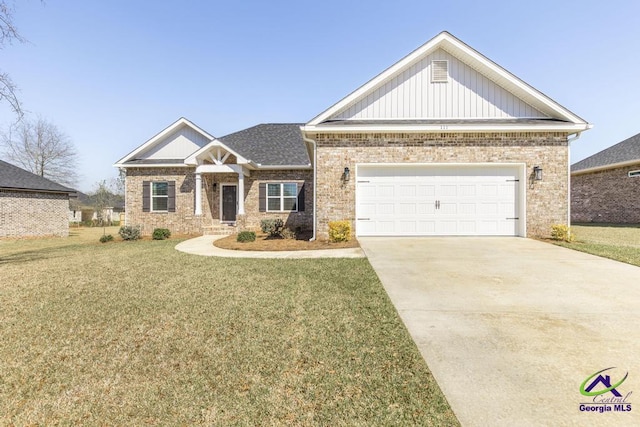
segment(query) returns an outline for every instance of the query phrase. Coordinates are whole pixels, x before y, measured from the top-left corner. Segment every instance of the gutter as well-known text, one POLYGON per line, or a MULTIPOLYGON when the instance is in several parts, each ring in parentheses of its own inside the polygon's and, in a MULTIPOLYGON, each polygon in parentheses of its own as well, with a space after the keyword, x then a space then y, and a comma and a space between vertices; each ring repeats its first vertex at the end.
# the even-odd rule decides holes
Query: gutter
POLYGON ((305 136, 303 126, 301 128, 303 139, 306 143, 313 144, 313 202, 313 230, 312 236, 308 241, 316 241, 317 216, 316 209, 317 203, 317 146, 316 141, 305 136))

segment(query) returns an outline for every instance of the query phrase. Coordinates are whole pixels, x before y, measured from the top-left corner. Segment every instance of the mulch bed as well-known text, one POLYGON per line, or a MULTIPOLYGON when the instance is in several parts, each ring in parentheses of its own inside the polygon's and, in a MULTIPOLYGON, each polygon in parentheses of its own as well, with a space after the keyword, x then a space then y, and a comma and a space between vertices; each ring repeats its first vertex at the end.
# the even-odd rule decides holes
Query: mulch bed
POLYGON ((272 238, 267 234, 257 233, 255 242, 236 242, 237 234, 232 235, 215 241, 214 245, 223 249, 257 251, 284 251, 307 250, 329 249, 352 248, 360 247, 358 241, 353 238, 347 242, 342 242, 334 243, 321 240, 317 240, 310 242, 311 234, 300 235, 295 239, 272 238))

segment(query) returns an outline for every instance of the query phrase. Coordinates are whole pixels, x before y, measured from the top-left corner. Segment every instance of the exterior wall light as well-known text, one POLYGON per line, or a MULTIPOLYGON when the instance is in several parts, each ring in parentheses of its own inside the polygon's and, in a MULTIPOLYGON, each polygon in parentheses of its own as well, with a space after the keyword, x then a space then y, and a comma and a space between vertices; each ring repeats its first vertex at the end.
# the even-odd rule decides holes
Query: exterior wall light
POLYGON ((534 174, 534 180, 539 181, 541 181, 543 176, 542 173, 543 172, 542 168, 538 166, 534 166, 533 170, 534 174))
POLYGON ((344 183, 345 181, 345 183, 350 180, 350 169, 347 167, 345 167, 341 178, 344 183))

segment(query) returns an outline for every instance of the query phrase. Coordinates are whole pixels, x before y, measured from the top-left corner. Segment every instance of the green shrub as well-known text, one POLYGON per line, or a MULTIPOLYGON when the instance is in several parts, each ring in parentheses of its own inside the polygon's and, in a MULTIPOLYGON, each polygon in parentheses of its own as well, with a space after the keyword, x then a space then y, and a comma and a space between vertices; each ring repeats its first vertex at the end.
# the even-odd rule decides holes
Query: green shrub
POLYGON ((171 233, 169 229, 163 228, 155 228, 153 231, 152 235, 152 239, 155 240, 164 240, 170 237, 171 233))
POLYGON ((119 229, 119 234, 123 240, 136 240, 140 239, 141 235, 141 232, 140 227, 128 226, 124 226, 119 229))
POLYGON ((99 240, 101 243, 105 243, 108 242, 113 241, 114 238, 113 237, 110 233, 109 235, 102 235, 99 240))
POLYGON ((241 231, 237 236, 237 242, 254 242, 256 239, 256 233, 252 231, 241 231))
POLYGON ((261 222, 261 229, 263 233, 268 233, 272 237, 282 237, 282 232, 284 228, 284 221, 279 218, 274 219, 263 219, 261 222))
POLYGON ((289 228, 284 228, 281 233, 281 237, 285 239, 296 239, 296 232, 292 230, 289 228))
POLYGON ((330 221, 328 225, 329 225, 329 240, 332 242, 345 242, 350 240, 351 236, 351 225, 350 221, 344 220, 342 221, 330 221))
POLYGON ((571 242, 574 240, 574 236, 569 226, 562 224, 557 224, 553 225, 552 224, 551 238, 555 240, 567 242, 571 242))

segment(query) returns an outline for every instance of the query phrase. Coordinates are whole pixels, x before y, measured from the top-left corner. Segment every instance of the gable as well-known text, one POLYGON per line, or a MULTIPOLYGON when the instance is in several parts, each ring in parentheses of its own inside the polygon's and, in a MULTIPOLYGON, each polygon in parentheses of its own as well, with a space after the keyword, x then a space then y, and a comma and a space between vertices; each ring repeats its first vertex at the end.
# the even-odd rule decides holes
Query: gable
POLYGON ((136 159, 147 159, 152 160, 159 159, 184 159, 211 141, 193 128, 183 125, 158 141, 153 146, 137 155, 136 159))
POLYGON ((424 119, 499 119, 524 118, 547 118, 547 116, 442 48, 427 55, 386 81, 329 118, 329 120, 424 119), (446 82, 432 82, 432 62, 434 61, 445 61, 448 66, 448 78, 446 82))
POLYGON ((587 122, 447 32, 442 32, 432 39, 308 122, 303 128, 303 132, 396 132, 537 131, 559 131, 575 134, 591 128, 587 122), (432 64, 434 60, 441 61, 436 81, 432 81, 432 64), (446 65, 449 72, 441 73, 446 65))

